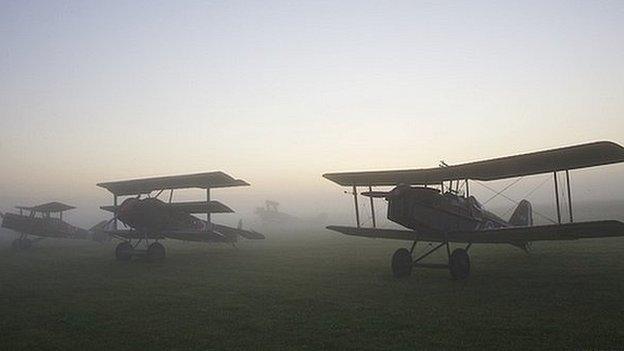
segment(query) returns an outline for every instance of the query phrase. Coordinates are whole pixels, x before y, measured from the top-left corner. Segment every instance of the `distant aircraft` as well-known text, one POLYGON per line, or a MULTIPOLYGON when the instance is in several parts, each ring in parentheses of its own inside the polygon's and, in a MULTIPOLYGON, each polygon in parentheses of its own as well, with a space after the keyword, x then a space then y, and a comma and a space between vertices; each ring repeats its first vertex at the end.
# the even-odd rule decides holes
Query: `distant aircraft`
POLYGON ((69 224, 63 221, 63 212, 76 208, 56 201, 35 206, 30 207, 22 206, 15 207, 21 212, 19 214, 9 213, 2 214, 2 227, 7 228, 20 233, 20 237, 14 240, 12 244, 14 249, 22 250, 30 248, 34 241, 42 239, 46 237, 53 238, 86 239, 92 238, 88 231, 69 224), (39 238, 32 240, 28 236, 34 236, 39 238), (58 214, 58 217, 53 217, 52 214, 58 214))
POLYGON ((210 172, 196 174, 139 179, 101 183, 97 185, 110 191, 113 195, 113 206, 104 206, 100 208, 114 213, 111 229, 105 230, 108 234, 123 241, 117 245, 115 253, 118 260, 126 261, 137 255, 146 255, 149 260, 159 260, 165 258, 165 248, 158 240, 165 239, 174 239, 188 241, 207 242, 236 243, 239 236, 248 239, 265 239, 263 235, 254 231, 242 229, 242 220, 236 228, 216 224, 211 221, 211 213, 231 213, 235 211, 218 201, 210 201, 210 189, 240 186, 249 186, 247 182, 232 177, 222 172, 210 172), (172 202, 174 189, 200 188, 206 190, 206 201, 172 202), (164 191, 170 191, 167 203, 158 198, 164 191), (192 214, 207 214, 207 220, 201 220, 192 214), (129 229, 118 229, 118 221, 124 224, 129 229), (118 206, 118 197, 128 197, 118 206), (142 241, 146 249, 138 248, 142 241))
POLYGON ((544 240, 564 240, 624 236, 624 223, 614 220, 573 222, 569 170, 624 162, 624 147, 611 142, 597 142, 463 164, 449 166, 444 163, 438 168, 338 173, 327 173, 324 177, 342 186, 352 187, 355 201, 356 227, 340 226, 328 226, 327 228, 344 234, 372 238, 382 238, 412 241, 411 249, 402 248, 397 250, 392 257, 391 267, 394 277, 410 276, 413 267, 448 269, 454 279, 466 279, 470 274, 470 264, 468 250, 472 244, 488 243, 493 244, 508 244, 525 249, 530 242, 544 240), (506 221, 483 208, 469 192, 469 181, 488 181, 539 174, 553 173, 558 222, 550 225, 533 225, 532 208, 527 200, 520 201, 510 219, 506 221), (412 230, 376 229, 373 198, 385 198, 388 202, 388 219, 412 230), (358 207, 357 187, 368 187, 362 194, 370 199, 373 228, 361 228, 358 207), (562 223, 559 197, 558 172, 565 172, 567 188, 569 223, 562 223), (444 246, 449 261, 441 264, 420 262, 425 258, 444 246), (412 257, 418 241, 441 243, 419 257, 412 257), (372 186, 395 186, 391 191, 373 191, 372 186), (466 246, 451 251, 450 243, 466 244, 466 246), (460 182, 465 191, 460 195, 460 182))
POLYGON ((269 200, 265 200, 265 207, 256 207, 255 213, 259 216, 263 223, 277 223, 294 222, 299 220, 298 218, 293 216, 286 213, 280 212, 278 209, 279 203, 275 201, 269 200))
POLYGON ((289 225, 297 224, 311 224, 326 223, 327 217, 327 213, 322 213, 315 217, 307 218, 300 218, 278 210, 279 204, 278 202, 266 199, 264 207, 256 207, 255 213, 261 220, 264 225, 283 224, 291 224, 289 225))

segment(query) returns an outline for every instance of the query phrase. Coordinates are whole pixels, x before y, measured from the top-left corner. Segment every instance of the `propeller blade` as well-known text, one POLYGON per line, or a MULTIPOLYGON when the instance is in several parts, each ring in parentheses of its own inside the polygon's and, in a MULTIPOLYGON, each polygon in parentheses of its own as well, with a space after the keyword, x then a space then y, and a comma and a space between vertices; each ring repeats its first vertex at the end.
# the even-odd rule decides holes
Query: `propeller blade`
POLYGON ((392 192, 376 191, 372 191, 368 192, 364 192, 360 193, 362 196, 376 198, 384 198, 388 197, 392 195, 392 192))

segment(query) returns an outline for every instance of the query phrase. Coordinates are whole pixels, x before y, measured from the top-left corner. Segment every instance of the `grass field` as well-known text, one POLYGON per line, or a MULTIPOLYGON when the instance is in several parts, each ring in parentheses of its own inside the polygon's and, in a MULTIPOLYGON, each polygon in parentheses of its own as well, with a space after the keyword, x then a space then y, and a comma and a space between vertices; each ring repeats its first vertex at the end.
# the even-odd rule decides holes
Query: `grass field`
MULTIPOLYGON (((452 281, 445 270, 418 270, 407 280, 394 280, 389 271, 389 259, 395 249, 406 244, 400 242, 342 237, 321 230, 270 238, 263 242, 242 242, 238 248, 167 242, 168 257, 162 264, 139 261, 124 263, 113 260, 113 244, 44 239, 27 252, 13 252, 8 241, 3 241, 0 250, 0 348, 5 349, 116 349, 120 350, 191 349, 453 349, 466 347, 484 349, 624 349, 624 240, 618 239, 535 244, 530 255, 511 247, 479 246, 471 248, 472 276, 466 281, 452 281)), ((417 250, 426 250, 423 242, 417 250)))

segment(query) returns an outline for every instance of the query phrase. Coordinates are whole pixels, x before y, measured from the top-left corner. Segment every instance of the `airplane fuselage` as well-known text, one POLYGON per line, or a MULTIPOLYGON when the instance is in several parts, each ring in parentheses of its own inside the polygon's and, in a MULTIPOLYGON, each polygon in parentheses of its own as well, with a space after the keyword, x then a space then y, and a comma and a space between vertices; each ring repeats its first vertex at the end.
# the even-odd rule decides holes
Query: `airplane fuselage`
POLYGON ((140 239, 145 237, 154 239, 167 238, 189 241, 214 242, 236 242, 239 235, 246 238, 259 239, 264 237, 258 233, 208 222, 186 212, 170 207, 164 202, 156 198, 147 198, 143 199, 129 198, 124 201, 117 211, 117 217, 123 224, 135 230, 122 235, 129 239, 140 239))
POLYGON ((5 213, 2 222, 2 227, 10 229, 23 234, 42 237, 81 239, 88 239, 90 235, 88 231, 69 224, 57 218, 49 217, 40 217, 28 216, 10 213, 5 213))
POLYGON ((433 188, 400 186, 392 190, 387 197, 388 203, 388 219, 405 227, 422 232, 436 232, 467 231, 505 227, 510 226, 510 224, 490 212, 484 210, 473 196, 467 197, 459 196, 451 192, 442 193, 438 190, 433 188))

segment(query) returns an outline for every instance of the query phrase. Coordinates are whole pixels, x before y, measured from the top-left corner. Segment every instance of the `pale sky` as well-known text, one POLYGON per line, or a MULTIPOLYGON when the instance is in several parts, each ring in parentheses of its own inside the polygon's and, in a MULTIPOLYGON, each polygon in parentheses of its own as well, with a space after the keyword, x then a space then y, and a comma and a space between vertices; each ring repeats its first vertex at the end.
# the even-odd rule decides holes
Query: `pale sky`
MULTIPOLYGON (((220 170, 251 182, 251 188, 218 191, 215 197, 245 213, 268 198, 275 199, 295 213, 350 210, 350 200, 340 188, 320 176, 329 171, 437 166, 439 159, 451 164, 597 140, 610 140, 624 145, 624 1, 519 1, 515 2, 285 1, 126 1, 0 1, 0 163, 0 210, 9 210, 13 205, 58 200, 79 206, 74 220, 107 216, 96 208, 111 199, 95 182, 139 177, 220 170)), ((575 172, 572 185, 580 200, 624 198, 622 165, 575 172)), ((537 201, 553 199, 547 188, 537 201)))

